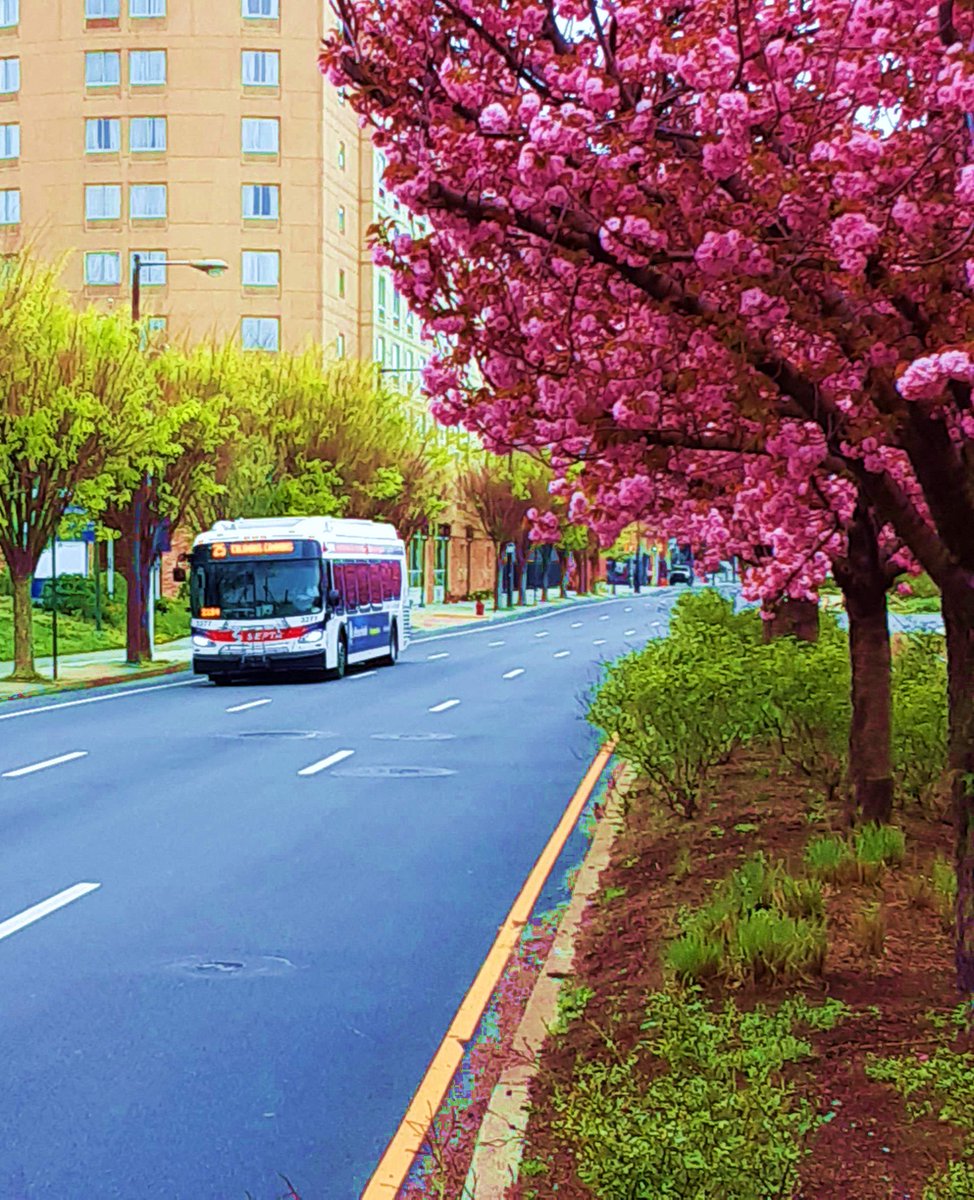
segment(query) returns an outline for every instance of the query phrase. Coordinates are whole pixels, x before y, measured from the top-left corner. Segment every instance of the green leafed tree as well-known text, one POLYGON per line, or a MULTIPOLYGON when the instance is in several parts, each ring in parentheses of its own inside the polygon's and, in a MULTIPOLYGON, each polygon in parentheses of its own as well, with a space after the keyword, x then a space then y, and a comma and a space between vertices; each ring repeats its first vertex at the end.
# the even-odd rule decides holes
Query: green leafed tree
POLYGON ((139 418, 152 393, 152 382, 128 322, 119 316, 74 309, 58 285, 58 269, 41 264, 27 252, 5 259, 0 277, 0 551, 11 574, 14 605, 14 680, 36 679, 32 637, 31 580, 42 552, 56 532, 68 504, 75 503, 97 513, 112 490, 130 473, 146 430, 139 418))

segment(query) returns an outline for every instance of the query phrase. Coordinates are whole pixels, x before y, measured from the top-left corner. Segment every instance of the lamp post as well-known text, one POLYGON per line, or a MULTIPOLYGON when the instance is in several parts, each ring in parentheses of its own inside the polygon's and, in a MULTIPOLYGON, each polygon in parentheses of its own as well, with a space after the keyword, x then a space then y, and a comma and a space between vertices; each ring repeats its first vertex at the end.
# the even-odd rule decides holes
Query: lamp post
MULTIPOLYGON (((131 314, 133 325, 141 321, 141 274, 144 269, 152 267, 171 267, 186 266, 212 277, 217 277, 228 269, 228 264, 221 259, 145 260, 136 252, 132 258, 131 314)), ((137 499, 132 551, 133 557, 133 581, 141 588, 141 544, 143 511, 141 500, 137 499)), ((153 651, 154 629, 154 607, 155 601, 153 581, 150 585, 150 593, 148 598, 149 614, 149 648, 150 658, 153 651)), ((143 480, 143 486, 147 489, 150 481, 147 475, 143 480)), ((155 571, 154 560, 150 570, 155 571)))

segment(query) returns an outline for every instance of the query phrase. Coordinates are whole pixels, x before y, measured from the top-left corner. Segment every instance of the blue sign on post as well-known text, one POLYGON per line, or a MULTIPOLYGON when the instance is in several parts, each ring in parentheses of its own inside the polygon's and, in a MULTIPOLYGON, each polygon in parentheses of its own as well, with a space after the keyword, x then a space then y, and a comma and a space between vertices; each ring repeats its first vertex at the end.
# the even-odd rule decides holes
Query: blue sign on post
POLYGON ((95 541, 95 528, 93 523, 89 522, 82 531, 81 536, 82 541, 88 544, 93 544, 95 541))

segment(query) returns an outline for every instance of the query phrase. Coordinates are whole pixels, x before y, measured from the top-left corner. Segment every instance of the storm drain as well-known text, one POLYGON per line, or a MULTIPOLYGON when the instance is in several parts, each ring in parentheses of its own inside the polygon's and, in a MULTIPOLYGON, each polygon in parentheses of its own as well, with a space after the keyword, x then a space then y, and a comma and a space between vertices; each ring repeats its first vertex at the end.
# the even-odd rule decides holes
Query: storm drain
POLYGON ((455 739, 456 735, 452 733, 440 732, 415 732, 413 733, 382 733, 372 734, 371 737, 376 740, 426 741, 443 741, 455 739))
POLYGON ((223 978, 241 976, 277 976, 291 973, 297 969, 290 960, 281 956, 258 956, 246 959, 210 959, 199 956, 192 956, 170 964, 170 968, 180 974, 195 977, 223 978))
POLYGON ((274 730, 270 731, 253 731, 239 732, 223 735, 236 738, 257 739, 312 739, 321 737, 334 736, 331 732, 324 731, 274 730))
POLYGON ((335 775, 351 777, 380 778, 427 778, 451 776, 456 774, 455 770, 433 767, 364 766, 337 770, 331 773, 335 775))

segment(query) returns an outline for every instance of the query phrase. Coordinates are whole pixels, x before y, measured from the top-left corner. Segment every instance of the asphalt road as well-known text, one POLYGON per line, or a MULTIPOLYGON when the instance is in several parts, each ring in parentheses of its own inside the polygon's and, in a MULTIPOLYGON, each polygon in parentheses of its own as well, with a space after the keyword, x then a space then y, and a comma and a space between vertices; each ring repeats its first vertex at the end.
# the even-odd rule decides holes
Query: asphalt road
POLYGON ((359 1195, 504 918, 598 745, 582 718, 582 698, 604 661, 662 631, 677 588, 414 642, 397 665, 327 683, 255 683, 220 689, 194 678, 0 707, 0 1196, 5 1200, 238 1200, 279 1196, 283 1171, 305 1200, 351 1200, 359 1195))

